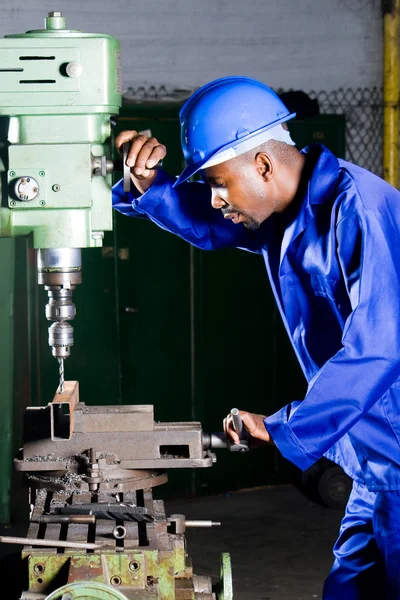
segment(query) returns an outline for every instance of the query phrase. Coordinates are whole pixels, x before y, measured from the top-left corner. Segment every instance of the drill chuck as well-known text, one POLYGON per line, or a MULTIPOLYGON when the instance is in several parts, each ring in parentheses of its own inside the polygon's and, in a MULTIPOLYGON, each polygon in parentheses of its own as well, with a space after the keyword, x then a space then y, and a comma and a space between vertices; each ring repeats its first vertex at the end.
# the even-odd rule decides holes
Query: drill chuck
POLYGON ((81 249, 59 248, 61 249, 42 249, 38 251, 38 282, 44 285, 48 293, 48 302, 45 309, 46 318, 54 323, 48 328, 48 340, 53 356, 59 359, 64 359, 70 356, 70 348, 74 344, 73 329, 69 321, 73 320, 76 314, 76 307, 72 300, 72 294, 76 284, 80 283, 82 278, 81 269, 81 249))
POLYGON ((51 325, 48 330, 48 342, 50 347, 52 347, 52 353, 55 358, 67 358, 70 354, 70 347, 74 344, 73 327, 68 322, 60 321, 61 322, 56 322, 51 325))

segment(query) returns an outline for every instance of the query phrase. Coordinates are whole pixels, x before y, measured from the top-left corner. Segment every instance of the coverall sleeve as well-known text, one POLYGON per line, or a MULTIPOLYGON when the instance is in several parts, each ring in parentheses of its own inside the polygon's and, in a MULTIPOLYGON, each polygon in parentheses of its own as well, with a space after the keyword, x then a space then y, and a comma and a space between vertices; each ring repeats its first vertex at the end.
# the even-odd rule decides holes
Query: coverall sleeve
POLYGON ((352 310, 344 325, 341 348, 318 372, 310 383, 304 400, 293 402, 265 420, 265 425, 277 447, 285 457, 303 470, 307 469, 338 441, 385 393, 400 375, 400 249, 399 214, 394 215, 389 206, 378 210, 364 209, 347 215, 336 225, 336 237, 337 251, 351 304, 352 310))
POLYGON ((148 218, 162 228, 177 235, 197 247, 206 250, 212 250, 229 247, 235 247, 254 252, 260 252, 260 245, 255 236, 241 225, 235 225, 229 220, 224 219, 220 211, 213 208, 211 204, 211 195, 209 186, 201 182, 185 182, 174 188, 175 178, 160 170, 155 181, 146 193, 137 197, 131 192, 127 193, 123 191, 123 184, 122 180, 113 186, 113 207, 120 212, 128 216, 148 218))

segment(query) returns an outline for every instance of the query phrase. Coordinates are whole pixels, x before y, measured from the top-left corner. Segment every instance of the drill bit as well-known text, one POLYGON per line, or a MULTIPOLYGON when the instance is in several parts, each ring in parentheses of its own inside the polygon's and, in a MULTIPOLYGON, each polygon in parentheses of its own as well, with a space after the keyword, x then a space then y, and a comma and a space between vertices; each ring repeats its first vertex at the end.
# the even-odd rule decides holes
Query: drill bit
POLYGON ((62 358, 58 358, 59 366, 59 386, 56 393, 60 393, 60 394, 64 392, 64 359, 62 358))

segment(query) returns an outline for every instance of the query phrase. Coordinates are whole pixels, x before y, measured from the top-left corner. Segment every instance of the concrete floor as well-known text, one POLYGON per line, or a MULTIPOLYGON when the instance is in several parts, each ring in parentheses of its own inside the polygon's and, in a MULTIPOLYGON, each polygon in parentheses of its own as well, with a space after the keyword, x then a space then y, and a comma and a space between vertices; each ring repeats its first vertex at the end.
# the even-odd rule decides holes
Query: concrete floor
MULTIPOLYGON (((308 499, 296 488, 290 485, 282 485, 237 492, 229 495, 222 495, 185 500, 166 500, 167 514, 180 513, 191 519, 211 519, 222 523, 221 527, 209 529, 191 529, 187 531, 187 551, 192 560, 195 573, 199 575, 211 575, 216 582, 219 576, 220 553, 227 552, 231 553, 234 585, 234 600, 299 600, 320 599, 324 579, 329 571, 332 561, 332 547, 336 538, 343 511, 322 506, 308 499)), ((3 564, 2 575, 12 582, 16 573, 14 560, 22 547, 0 544, 0 558, 3 564)), ((0 528, 0 535, 26 535, 27 523, 17 522, 8 528, 0 528)), ((16 599, 8 595, 7 600, 16 599)))
POLYGON ((191 529, 187 531, 187 551, 192 560, 196 574, 218 577, 220 552, 231 553, 235 600, 307 600, 321 597, 323 582, 331 567, 332 561, 332 547, 337 535, 343 511, 322 506, 309 500, 296 488, 290 485, 283 485, 235 493, 229 496, 219 496, 189 500, 183 505, 180 501, 166 502, 169 514, 183 512, 188 519, 211 519, 222 523, 221 527, 210 529, 191 529))

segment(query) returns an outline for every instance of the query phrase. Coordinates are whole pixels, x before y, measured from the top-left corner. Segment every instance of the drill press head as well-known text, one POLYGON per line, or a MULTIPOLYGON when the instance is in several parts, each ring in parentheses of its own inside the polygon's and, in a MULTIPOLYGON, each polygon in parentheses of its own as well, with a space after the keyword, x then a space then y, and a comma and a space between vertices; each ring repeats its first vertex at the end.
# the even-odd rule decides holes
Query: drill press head
POLYGON ((104 231, 112 230, 112 205, 111 201, 112 171, 111 127, 122 103, 120 43, 110 35, 84 32, 67 28, 65 19, 61 13, 52 12, 45 18, 45 28, 7 36, 0 40, 0 237, 30 236, 33 248, 37 249, 38 281, 48 292, 46 318, 54 323, 49 327, 49 341, 53 355, 61 361, 68 357, 73 343, 73 329, 70 323, 76 314, 71 292, 81 280, 81 248, 101 247, 104 231))

